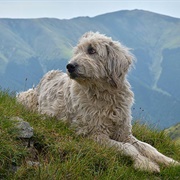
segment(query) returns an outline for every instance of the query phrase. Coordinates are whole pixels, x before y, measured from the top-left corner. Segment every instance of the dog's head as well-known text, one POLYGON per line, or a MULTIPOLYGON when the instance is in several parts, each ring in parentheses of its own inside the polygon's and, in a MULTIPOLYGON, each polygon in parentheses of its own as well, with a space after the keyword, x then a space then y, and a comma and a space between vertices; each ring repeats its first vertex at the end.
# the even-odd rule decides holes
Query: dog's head
POLYGON ((114 41, 110 38, 98 33, 88 32, 83 35, 79 41, 78 45, 74 49, 74 55, 67 66, 67 72, 70 77, 78 82, 87 82, 92 84, 95 83, 106 83, 112 87, 118 87, 124 79, 133 61, 133 57, 126 47, 122 46, 118 41, 114 41))

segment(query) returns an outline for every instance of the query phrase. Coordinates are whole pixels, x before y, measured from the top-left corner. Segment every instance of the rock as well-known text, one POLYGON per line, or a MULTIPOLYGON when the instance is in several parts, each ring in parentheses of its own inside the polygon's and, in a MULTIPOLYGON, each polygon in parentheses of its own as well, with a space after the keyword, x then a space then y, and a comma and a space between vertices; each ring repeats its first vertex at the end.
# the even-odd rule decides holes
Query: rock
POLYGON ((28 139, 32 137, 33 135, 33 129, 28 122, 24 121, 22 118, 17 117, 13 117, 10 119, 16 122, 16 127, 19 131, 18 139, 19 138, 23 138, 28 139))
POLYGON ((28 161, 26 162, 28 166, 35 166, 36 167, 41 165, 39 164, 41 163, 32 161, 28 161))
POLYGON ((16 165, 14 165, 12 164, 10 168, 10 172, 11 171, 14 173, 18 171, 20 167, 16 165))

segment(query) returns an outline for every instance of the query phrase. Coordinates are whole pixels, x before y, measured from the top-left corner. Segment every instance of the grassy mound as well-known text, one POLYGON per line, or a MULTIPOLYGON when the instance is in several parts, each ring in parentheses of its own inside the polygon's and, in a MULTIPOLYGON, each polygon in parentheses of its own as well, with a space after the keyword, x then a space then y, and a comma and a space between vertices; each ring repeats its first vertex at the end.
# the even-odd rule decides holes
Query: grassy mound
MULTIPOLYGON (((113 149, 103 147, 90 140, 80 136, 76 136, 73 130, 68 127, 68 125, 54 118, 45 117, 28 111, 20 105, 16 103, 14 94, 3 91, 0 91, 0 170, 0 179, 15 179, 20 180, 29 179, 33 180, 40 179, 46 180, 75 179, 100 179, 104 180, 115 179, 162 179, 179 179, 180 175, 180 167, 172 167, 168 168, 161 166, 161 174, 150 174, 146 172, 137 171, 133 169, 131 159, 120 155, 113 149), (10 118, 15 116, 20 117, 29 122, 34 129, 34 135, 29 146, 25 146, 25 140, 17 138, 17 130, 12 122, 10 118)), ((133 126, 134 135, 139 139, 149 143, 157 148, 161 152, 175 159, 180 161, 180 146, 176 145, 167 137, 163 131, 160 132, 152 128, 150 128, 145 125, 140 125, 137 121, 133 126)))

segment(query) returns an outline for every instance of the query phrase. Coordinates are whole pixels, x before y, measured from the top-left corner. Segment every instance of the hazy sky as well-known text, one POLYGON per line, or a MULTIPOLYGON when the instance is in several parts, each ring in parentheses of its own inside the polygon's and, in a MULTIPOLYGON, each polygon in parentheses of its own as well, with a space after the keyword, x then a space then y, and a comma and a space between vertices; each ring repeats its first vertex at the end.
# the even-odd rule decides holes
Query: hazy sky
POLYGON ((48 17, 52 17, 62 19, 69 19, 74 17, 83 16, 89 16, 91 17, 102 14, 122 10, 126 10, 139 9, 146 10, 162 14, 180 18, 180 0, 0 0, 0 18, 31 18, 48 17))

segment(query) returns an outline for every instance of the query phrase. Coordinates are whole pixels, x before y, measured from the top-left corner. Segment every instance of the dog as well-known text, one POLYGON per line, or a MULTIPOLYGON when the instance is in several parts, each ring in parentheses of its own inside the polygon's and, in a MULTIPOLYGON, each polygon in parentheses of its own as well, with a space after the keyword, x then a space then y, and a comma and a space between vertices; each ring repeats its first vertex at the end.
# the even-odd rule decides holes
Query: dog
POLYGON ((74 49, 74 54, 67 66, 67 74, 57 70, 49 71, 35 88, 21 93, 17 96, 17 100, 28 108, 39 113, 57 117, 57 118, 70 123, 76 130, 76 134, 81 134, 109 147, 114 147, 121 153, 132 158, 134 168, 144 171, 153 172, 160 172, 159 164, 163 164, 167 166, 172 165, 178 165, 180 163, 162 154, 150 145, 137 139, 132 135, 131 114, 131 108, 134 101, 134 96, 127 78, 127 74, 134 62, 134 58, 127 47, 123 46, 120 42, 112 40, 113 39, 97 32, 86 32, 80 39, 78 44, 74 49))

